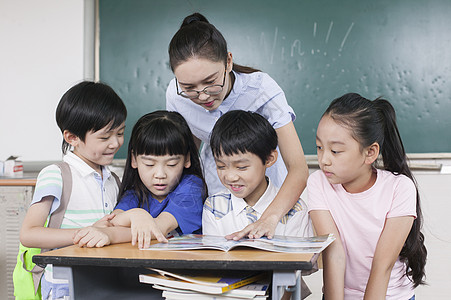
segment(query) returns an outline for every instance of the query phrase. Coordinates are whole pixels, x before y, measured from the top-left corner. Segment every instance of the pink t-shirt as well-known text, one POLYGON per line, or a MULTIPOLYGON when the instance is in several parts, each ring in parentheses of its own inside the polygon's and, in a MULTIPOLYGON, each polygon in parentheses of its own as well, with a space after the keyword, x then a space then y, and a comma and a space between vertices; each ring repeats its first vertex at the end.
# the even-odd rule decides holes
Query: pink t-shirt
MULTIPOLYGON (((309 212, 313 210, 329 210, 339 231, 346 255, 345 288, 345 299, 362 299, 370 273, 373 258, 377 244, 385 223, 386 218, 405 216, 416 216, 416 189, 413 181, 403 175, 395 175, 390 172, 378 169, 376 182, 371 188, 361 193, 352 194, 347 192, 341 184, 330 184, 321 170, 314 172, 308 179, 308 203, 309 212)), ((413 284, 405 275, 406 265, 398 259, 392 270, 388 286, 386 299, 410 299, 413 295, 413 284)))

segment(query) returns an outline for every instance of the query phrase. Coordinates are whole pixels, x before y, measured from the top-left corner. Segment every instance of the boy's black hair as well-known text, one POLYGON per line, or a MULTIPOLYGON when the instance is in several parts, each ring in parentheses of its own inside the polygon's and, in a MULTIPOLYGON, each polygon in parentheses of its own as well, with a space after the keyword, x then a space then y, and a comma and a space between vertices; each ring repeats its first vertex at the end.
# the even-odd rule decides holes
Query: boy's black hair
POLYGON ((264 165, 268 157, 272 151, 276 150, 278 142, 276 131, 266 119, 257 113, 253 112, 238 110, 234 110, 228 112, 219 118, 215 125, 211 134, 210 144, 214 157, 218 157, 221 155, 230 155, 249 152, 258 156, 264 165))
MULTIPOLYGON (((110 129, 114 129, 124 123, 127 115, 126 107, 120 97, 116 94, 112 88, 105 84, 97 82, 84 81, 69 89, 62 97, 56 109, 56 121, 62 133, 67 130, 79 138, 84 141, 87 133, 91 131, 95 132, 109 125, 110 129)), ((70 146, 63 138, 62 150, 65 155, 70 146)))
POLYGON ((153 155, 157 156, 172 155, 189 155, 191 164, 189 168, 183 168, 183 174, 191 174, 197 176, 203 181, 204 187, 202 198, 205 199, 208 193, 204 178, 198 151, 193 138, 193 135, 186 121, 180 113, 162 110, 149 113, 141 117, 136 123, 133 128, 128 146, 128 151, 124 173, 118 197, 118 202, 120 202, 124 194, 129 190, 133 190, 138 197, 138 207, 144 207, 149 205, 148 200, 150 192, 142 182, 138 174, 138 170, 132 167, 131 163, 134 155, 135 159, 138 155, 153 155))

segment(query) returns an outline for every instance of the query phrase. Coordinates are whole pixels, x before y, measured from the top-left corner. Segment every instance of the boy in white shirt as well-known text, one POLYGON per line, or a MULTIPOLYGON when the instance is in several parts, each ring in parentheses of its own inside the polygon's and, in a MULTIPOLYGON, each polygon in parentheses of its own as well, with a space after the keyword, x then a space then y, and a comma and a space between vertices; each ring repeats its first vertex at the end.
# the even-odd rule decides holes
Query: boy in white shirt
MULTIPOLYGON (((278 190, 265 175, 265 170, 275 163, 278 155, 277 148, 277 135, 274 129, 266 119, 257 113, 235 110, 224 114, 217 122, 212 132, 210 143, 217 168, 217 172, 221 182, 227 189, 211 196, 205 201, 202 220, 203 228, 203 234, 210 235, 228 235, 242 229, 259 218, 277 194, 278 190)), ((311 223, 307 211, 307 206, 303 200, 299 199, 296 204, 279 222, 276 228, 275 234, 287 236, 312 236, 313 232, 311 223)))
MULTIPOLYGON (((123 102, 113 89, 105 84, 97 82, 83 81, 72 87, 64 94, 59 103, 56 112, 56 120, 63 136, 63 143, 62 148, 64 156, 63 161, 68 164, 71 171, 72 188, 69 200, 60 228, 52 228, 46 227, 46 221, 49 215, 57 210, 61 202, 64 184, 61 169, 55 165, 46 166, 38 176, 32 201, 23 222, 20 234, 21 244, 27 247, 51 249, 72 245, 74 236, 80 228, 90 226, 108 226, 107 218, 102 218, 110 214, 114 209, 119 188, 117 182, 107 166, 111 164, 115 154, 123 144, 124 140, 125 120, 128 113, 123 102)), ((41 281, 41 293, 42 299, 69 299, 69 286, 66 280, 53 278, 52 265, 47 265, 41 281)), ((89 244, 96 244, 96 240, 91 240, 89 244)))
MULTIPOLYGON (((275 130, 265 118, 257 113, 237 110, 225 113, 216 123, 211 134, 210 144, 216 164, 218 176, 221 182, 227 189, 208 197, 204 204, 202 219, 203 235, 218 235, 225 236, 241 230, 249 224, 260 218, 265 210, 273 200, 279 189, 265 176, 266 169, 273 165, 277 159, 277 135, 275 130)), ((300 198, 295 205, 279 222, 275 231, 275 235, 292 236, 313 236, 313 230, 306 203, 300 198)), ((308 288, 304 285, 302 294, 306 296, 310 293, 308 288)))

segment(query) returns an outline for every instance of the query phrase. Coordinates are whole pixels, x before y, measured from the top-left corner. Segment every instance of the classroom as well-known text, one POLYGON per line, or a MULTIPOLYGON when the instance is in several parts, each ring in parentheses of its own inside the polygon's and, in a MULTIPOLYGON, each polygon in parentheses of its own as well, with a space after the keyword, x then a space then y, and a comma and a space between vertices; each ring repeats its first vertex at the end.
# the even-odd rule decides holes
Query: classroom
MULTIPOLYGON (((424 233, 428 252, 426 285, 415 289, 417 299, 449 299, 451 276, 447 269, 451 267, 451 223, 446 213, 451 207, 451 117, 450 53, 451 41, 449 37, 451 3, 446 0, 361 1, 346 0, 337 5, 333 0, 307 1, 226 1, 155 1, 77 0, 9 1, 0 1, 0 38, 3 42, 0 54, 0 96, 2 107, 0 122, 0 161, 12 155, 19 156, 23 163, 25 176, 35 176, 44 166, 61 159, 61 134, 55 123, 55 108, 62 94, 70 87, 83 79, 100 80, 112 86, 124 101, 129 112, 126 123, 125 140, 129 137, 134 123, 144 113, 165 108, 165 90, 173 75, 168 65, 167 45, 186 14, 198 11, 206 15, 224 34, 237 63, 258 68, 269 74, 280 84, 297 116, 295 125, 303 146, 310 172, 318 169, 315 145, 315 131, 322 113, 332 99, 348 92, 357 92, 370 99, 382 96, 391 101, 397 110, 399 127, 420 192, 424 217, 424 233)), ((18 232, 32 192, 31 188, 8 190, 2 185, 0 189, 1 217, 5 221, 1 232, 0 261, 0 299, 13 299, 11 276, 17 254, 18 232)), ((307 299, 320 299, 322 279, 320 271, 305 279, 314 294, 307 299)), ((125 142, 113 163, 113 169, 120 174, 125 160, 127 148, 125 142)))

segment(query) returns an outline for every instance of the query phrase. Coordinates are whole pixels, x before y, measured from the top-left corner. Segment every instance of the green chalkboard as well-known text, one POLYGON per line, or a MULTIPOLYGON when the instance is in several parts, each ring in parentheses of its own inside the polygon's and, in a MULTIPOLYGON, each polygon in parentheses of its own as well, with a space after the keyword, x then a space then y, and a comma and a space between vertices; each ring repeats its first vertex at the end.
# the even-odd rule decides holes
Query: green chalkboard
MULTIPOLYGON (((382 96, 391 101, 397 111, 400 130, 408 153, 451 152, 451 0, 382 0, 374 1, 352 0, 345 1, 329 0, 266 1, 256 0, 197 1, 165 0, 140 1, 136 0, 100 0, 99 8, 100 28, 100 79, 113 87, 124 100, 129 111, 126 134, 129 135, 133 125, 140 116, 151 111, 165 108, 165 93, 167 85, 173 76, 168 64, 167 48, 170 40, 179 27, 183 18, 190 13, 197 11, 205 15, 225 36, 236 63, 256 67, 266 72, 276 80, 285 92, 289 103, 298 115, 295 124, 306 154, 315 154, 315 133, 319 118, 332 99, 348 92, 356 92, 370 99, 382 96)), ((126 147, 122 147, 118 157, 125 157, 126 147)))

